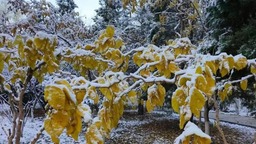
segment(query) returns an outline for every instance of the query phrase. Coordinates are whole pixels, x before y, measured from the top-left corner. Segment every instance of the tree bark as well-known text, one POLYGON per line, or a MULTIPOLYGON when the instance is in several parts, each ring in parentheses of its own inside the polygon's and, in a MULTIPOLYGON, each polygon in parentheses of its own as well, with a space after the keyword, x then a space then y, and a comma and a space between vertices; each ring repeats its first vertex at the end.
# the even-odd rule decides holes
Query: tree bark
POLYGON ((202 128, 202 119, 201 121, 202 117, 202 114, 200 110, 199 120, 198 125, 198 126, 201 130, 202 128))
POLYGON ((29 83, 31 79, 33 74, 33 70, 29 68, 27 74, 27 76, 25 81, 24 86, 19 96, 19 100, 18 107, 19 110, 18 119, 17 132, 16 133, 15 142, 16 144, 20 144, 20 139, 22 135, 22 130, 24 118, 24 114, 23 101, 24 95, 27 88, 28 84, 29 83))
POLYGON ((225 137, 224 133, 221 127, 220 127, 219 112, 219 108, 216 100, 216 96, 215 94, 213 98, 214 104, 214 106, 216 110, 215 112, 216 116, 216 126, 221 135, 222 139, 223 139, 223 143, 226 144, 228 144, 225 137))
POLYGON ((138 106, 138 115, 144 115, 144 106, 142 102, 144 101, 142 100, 140 100, 138 106))
POLYGON ((256 133, 255 131, 254 138, 254 144, 256 144, 256 133))
POLYGON ((204 106, 204 113, 205 127, 205 133, 209 135, 210 135, 210 129, 209 114, 209 107, 208 102, 207 100, 204 106))

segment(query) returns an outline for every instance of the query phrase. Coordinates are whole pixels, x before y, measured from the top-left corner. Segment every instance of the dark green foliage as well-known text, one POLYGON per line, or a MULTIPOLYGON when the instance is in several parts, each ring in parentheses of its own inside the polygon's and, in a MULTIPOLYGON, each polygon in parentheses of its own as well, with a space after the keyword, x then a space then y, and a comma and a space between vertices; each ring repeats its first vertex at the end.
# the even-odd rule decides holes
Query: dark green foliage
POLYGON ((93 19, 95 23, 95 26, 98 32, 99 31, 105 29, 107 25, 112 25, 116 27, 118 26, 120 22, 119 19, 120 18, 122 14, 121 12, 122 4, 120 0, 99 0, 100 8, 96 10, 96 14, 97 13, 94 19, 93 19))
POLYGON ((208 26, 212 32, 211 35, 216 42, 212 47, 208 49, 208 52, 214 52, 218 49, 223 52, 227 52, 228 54, 232 54, 234 55, 240 53, 244 55, 249 58, 255 58, 256 56, 255 45, 256 47, 256 39, 255 41, 256 35, 256 1, 254 0, 217 0, 216 5, 208 8, 209 15, 208 18, 208 26))
POLYGON ((59 11, 60 11, 62 15, 66 13, 70 13, 71 12, 76 8, 77 8, 77 6, 74 2, 73 0, 57 0, 57 3, 59 7, 59 11))

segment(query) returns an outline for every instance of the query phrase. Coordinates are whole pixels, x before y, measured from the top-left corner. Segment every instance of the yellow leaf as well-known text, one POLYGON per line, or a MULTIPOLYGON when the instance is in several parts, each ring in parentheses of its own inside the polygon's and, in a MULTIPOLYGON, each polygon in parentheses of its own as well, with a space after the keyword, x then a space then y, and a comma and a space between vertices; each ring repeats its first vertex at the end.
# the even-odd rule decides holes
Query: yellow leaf
POLYGON ((196 68, 196 72, 194 73, 198 74, 202 74, 203 72, 202 68, 203 67, 199 66, 196 68))
POLYGON ((247 58, 241 55, 236 55, 238 56, 235 56, 234 60, 235 58, 235 69, 240 70, 246 67, 247 63, 247 58))
POLYGON ((220 90, 219 89, 218 94, 220 97, 221 101, 224 101, 227 97, 229 95, 232 93, 232 85, 229 83, 225 83, 223 89, 224 90, 220 90))
POLYGON ((168 70, 172 73, 174 73, 179 70, 179 68, 174 62, 170 62, 168 65, 168 70))
POLYGON ((85 96, 86 92, 86 90, 83 90, 75 89, 73 90, 76 96, 77 103, 80 104, 83 100, 85 96))
POLYGON ((4 56, 1 52, 0 54, 0 73, 3 71, 4 67, 4 56))
POLYGON ((131 90, 127 95, 129 96, 127 97, 136 97, 136 91, 135 90, 131 90))
POLYGON ((52 85, 48 86, 46 86, 44 93, 44 97, 46 101, 47 101, 49 105, 55 109, 64 109, 65 105, 66 98, 65 94, 62 90, 62 89, 56 86, 52 85))
POLYGON ((85 48, 85 50, 91 50, 95 49, 95 46, 93 45, 86 45, 85 48))
POLYGON ((70 115, 68 114, 69 113, 63 110, 59 110, 61 111, 58 111, 52 114, 51 117, 52 123, 54 126, 54 127, 58 125, 59 128, 58 129, 57 131, 60 131, 55 133, 59 135, 63 132, 60 130, 59 129, 60 127, 63 131, 64 129, 68 124, 69 123, 69 119, 70 115))
POLYGON ((90 98, 94 101, 94 104, 98 104, 99 100, 99 97, 96 91, 96 88, 92 86, 92 88, 91 86, 88 90, 88 94, 90 98))
POLYGON ((190 106, 191 111, 195 116, 199 118, 201 109, 202 109, 205 103, 206 99, 200 90, 199 90, 195 88, 190 90, 192 90, 192 92, 189 104, 190 106))
POLYGON ((150 72, 149 70, 142 70, 140 71, 140 75, 141 75, 145 77, 149 77, 151 73, 150 72))
POLYGON ((221 77, 222 77, 226 76, 229 72, 225 67, 223 67, 220 69, 221 77))
POLYGON ((196 81, 195 86, 196 88, 204 92, 205 92, 205 90, 207 86, 207 82, 204 76, 202 75, 198 75, 200 76, 197 76, 196 80, 195 83, 196 81))
POLYGON ((235 64, 234 58, 231 56, 229 56, 225 59, 228 61, 229 69, 233 69, 233 68, 235 64))
POLYGON ((114 27, 112 26, 107 26, 106 30, 106 34, 108 38, 109 36, 111 39, 114 35, 114 27))
POLYGON ((46 131, 51 137, 53 142, 55 143, 59 143, 59 138, 58 138, 68 124, 69 120, 69 116, 67 112, 63 111, 58 111, 54 113, 48 118, 44 121, 44 127, 46 131))
POLYGON ((149 99, 146 101, 146 107, 148 112, 151 112, 154 108, 154 107, 151 103, 149 99))
POLYGON ((215 61, 208 61, 204 64, 206 65, 210 68, 213 74, 216 75, 216 73, 218 69, 219 66, 218 65, 215 61))
POLYGON ((74 114, 74 118, 76 122, 75 124, 74 122, 74 129, 73 133, 69 134, 73 137, 71 138, 74 138, 77 142, 79 134, 81 132, 82 128, 82 120, 80 115, 76 112, 75 116, 74 114))
POLYGON ((186 86, 186 82, 191 80, 191 77, 187 75, 183 75, 179 78, 178 85, 181 86, 186 86))
POLYGON ((120 91, 119 85, 118 84, 114 84, 110 87, 112 91, 112 92, 117 93, 120 91))
POLYGON ((163 105, 165 98, 166 92, 165 88, 161 85, 159 84, 157 88, 157 90, 159 102, 157 105, 159 106, 163 106, 163 105))
POLYGON ((59 139, 58 136, 53 129, 53 126, 50 119, 46 119, 44 122, 44 127, 46 132, 50 135, 53 142, 57 144, 59 143, 59 139))
POLYGON ((55 82, 57 84, 63 87, 62 88, 62 89, 65 94, 66 98, 70 100, 75 104, 78 102, 76 101, 78 100, 74 99, 75 95, 73 91, 71 86, 67 80, 61 79, 63 80, 59 80, 55 82))
POLYGON ((146 62, 146 60, 144 60, 140 57, 142 53, 143 52, 138 52, 133 55, 133 60, 136 65, 140 66, 146 62))
POLYGON ((206 85, 204 93, 209 97, 212 96, 213 92, 214 94, 215 86, 215 79, 211 70, 208 66, 205 66, 205 71, 204 76, 207 82, 207 87, 206 85))
POLYGON ((248 81, 249 80, 245 79, 241 81, 240 84, 241 89, 245 91, 247 89, 247 85, 248 81))
POLYGON ((256 74, 256 67, 253 65, 251 65, 250 70, 252 74, 256 74))
POLYGON ((193 143, 198 144, 211 144, 211 139, 205 138, 207 137, 202 137, 195 135, 194 134, 194 139, 193 143))
POLYGON ((86 143, 89 144, 95 144, 95 143, 99 144, 103 144, 104 142, 102 137, 103 137, 101 132, 100 130, 101 122, 99 121, 97 121, 95 122, 89 126, 87 130, 85 135, 86 137, 86 143))
POLYGON ((117 39, 115 44, 115 48, 119 48, 123 45, 123 41, 121 39, 117 39))
POLYGON ((5 80, 4 76, 0 74, 0 83, 3 84, 5 80))
POLYGON ((99 89, 104 96, 109 100, 111 100, 113 96, 112 92, 107 88, 99 88, 99 89))
POLYGON ((178 113, 180 112, 179 107, 185 104, 185 102, 186 96, 184 92, 181 88, 177 88, 179 89, 176 89, 172 96, 172 102, 171 100, 172 104, 172 107, 174 111, 178 113))

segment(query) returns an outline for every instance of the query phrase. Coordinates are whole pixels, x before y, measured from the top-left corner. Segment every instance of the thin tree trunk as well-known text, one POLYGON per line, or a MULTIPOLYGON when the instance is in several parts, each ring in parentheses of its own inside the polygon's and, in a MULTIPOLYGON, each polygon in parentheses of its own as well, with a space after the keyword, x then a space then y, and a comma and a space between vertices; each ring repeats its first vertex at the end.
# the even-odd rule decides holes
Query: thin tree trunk
POLYGON ((16 144, 20 144, 20 139, 22 135, 22 130, 24 118, 24 114, 23 101, 24 95, 27 88, 28 84, 30 81, 32 77, 33 71, 33 70, 29 68, 27 73, 27 77, 23 88, 19 96, 19 100, 18 107, 19 111, 18 120, 17 130, 16 134, 15 141, 16 144))
POLYGON ((199 128, 202 129, 202 119, 201 121, 202 117, 202 113, 200 112, 198 125, 199 128))
POLYGON ((204 106, 204 113, 205 127, 205 133, 209 135, 210 135, 210 129, 209 114, 209 109, 208 102, 207 100, 204 106))
POLYGON ((16 132, 16 124, 17 126, 16 120, 18 116, 18 113, 16 109, 15 108, 14 103, 14 99, 13 95, 9 94, 9 98, 10 108, 13 115, 12 121, 13 125, 12 124, 12 129, 13 130, 9 129, 8 144, 12 144, 14 142, 12 142, 15 136, 16 132))
POLYGON ((221 127, 220 126, 219 113, 219 109, 218 105, 216 101, 216 96, 214 95, 213 99, 214 103, 214 106, 216 110, 215 112, 216 114, 216 126, 221 135, 221 136, 223 140, 223 142, 224 144, 228 144, 225 137, 224 133, 221 127))
POLYGON ((138 109, 138 115, 144 115, 144 111, 143 100, 141 99, 139 100, 138 109))
POLYGON ((255 131, 254 138, 254 144, 256 144, 256 133, 255 131))

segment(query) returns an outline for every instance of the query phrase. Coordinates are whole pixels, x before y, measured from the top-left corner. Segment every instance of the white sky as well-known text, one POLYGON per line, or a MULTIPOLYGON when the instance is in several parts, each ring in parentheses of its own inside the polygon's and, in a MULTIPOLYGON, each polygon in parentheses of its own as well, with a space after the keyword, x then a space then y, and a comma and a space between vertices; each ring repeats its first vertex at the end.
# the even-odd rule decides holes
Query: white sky
MULTIPOLYGON (((82 16, 86 17, 86 20, 85 21, 87 25, 89 25, 93 24, 93 20, 92 19, 96 14, 95 10, 98 8, 99 8, 99 0, 74 0, 74 1, 78 7, 77 9, 76 7, 76 12, 77 10, 80 14, 80 16, 82 16)), ((56 0, 46 0, 54 4, 56 4, 56 0)))

